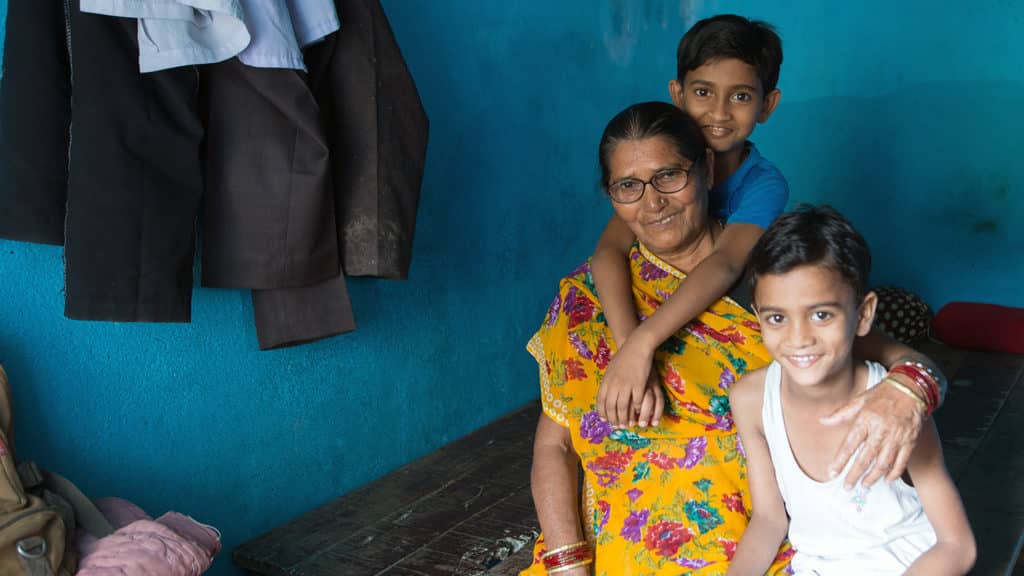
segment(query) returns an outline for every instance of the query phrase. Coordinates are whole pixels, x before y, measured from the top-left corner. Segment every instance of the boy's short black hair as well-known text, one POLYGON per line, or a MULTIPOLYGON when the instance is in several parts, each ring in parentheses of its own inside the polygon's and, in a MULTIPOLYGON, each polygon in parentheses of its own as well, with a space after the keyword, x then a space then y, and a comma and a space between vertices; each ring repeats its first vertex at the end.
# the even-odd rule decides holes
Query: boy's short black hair
POLYGON ((858 304, 867 293, 867 284, 871 266, 871 256, 867 243, 847 219, 832 207, 824 205, 818 206, 802 205, 795 210, 782 215, 773 222, 752 249, 748 262, 752 290, 756 288, 757 280, 764 275, 783 274, 803 265, 819 265, 835 270, 854 289, 858 304))
POLYGON ((755 67, 765 95, 776 88, 783 57, 782 42, 772 25, 762 21, 754 21, 738 15, 726 14, 716 16, 699 21, 687 31, 680 41, 677 51, 677 79, 682 83, 687 72, 696 69, 710 61, 728 58, 735 58, 755 67))

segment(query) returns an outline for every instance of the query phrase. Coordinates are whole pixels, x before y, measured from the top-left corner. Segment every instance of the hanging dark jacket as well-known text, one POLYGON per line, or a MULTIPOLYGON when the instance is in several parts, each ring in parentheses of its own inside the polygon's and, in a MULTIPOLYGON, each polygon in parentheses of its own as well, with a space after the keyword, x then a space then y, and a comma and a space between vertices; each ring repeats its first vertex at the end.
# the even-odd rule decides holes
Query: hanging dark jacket
POLYGON ((428 122, 415 85, 379 0, 335 0, 342 29, 306 50, 306 61, 310 76, 310 86, 321 108, 330 143, 338 214, 339 241, 345 273, 349 276, 368 276, 386 278, 406 278, 409 270, 420 189, 426 157, 428 122))

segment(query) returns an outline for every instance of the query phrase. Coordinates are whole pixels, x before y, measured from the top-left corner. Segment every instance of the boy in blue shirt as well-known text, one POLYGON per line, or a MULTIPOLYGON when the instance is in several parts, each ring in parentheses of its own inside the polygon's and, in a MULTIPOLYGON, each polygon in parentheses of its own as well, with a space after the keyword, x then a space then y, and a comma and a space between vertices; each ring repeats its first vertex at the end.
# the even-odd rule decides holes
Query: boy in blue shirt
MULTIPOLYGON (((782 59, 781 39, 768 24, 733 15, 721 15, 697 22, 682 38, 677 49, 677 77, 669 82, 669 91, 675 105, 690 114, 702 128, 709 149, 707 156, 714 166, 714 180, 710 194, 711 213, 724 227, 712 255, 705 259, 658 311, 640 325, 632 301, 627 265, 627 252, 635 239, 625 224, 613 215, 599 242, 592 261, 593 277, 614 338, 620 347, 605 375, 598 397, 598 406, 605 409, 605 417, 615 425, 636 425, 639 414, 632 407, 640 405, 648 382, 657 390, 650 369, 656 347, 727 292, 742 274, 750 250, 773 219, 783 212, 788 198, 788 184, 779 170, 761 155, 749 138, 757 124, 767 121, 779 102, 780 92, 776 86, 782 59)), ((656 426, 663 405, 659 401, 639 422, 646 426, 648 414, 656 426)))
MULTIPOLYGON (((599 413, 616 427, 657 425, 664 409, 662 388, 651 368, 656 348, 730 290, 742 276, 748 255, 769 224, 783 211, 788 200, 788 184, 779 170, 761 155, 749 138, 757 124, 766 122, 775 110, 781 94, 776 86, 783 57, 781 40, 769 24, 734 15, 720 15, 697 22, 681 39, 677 52, 677 77, 669 82, 669 92, 675 105, 689 114, 701 126, 708 146, 707 157, 714 167, 710 210, 723 227, 712 254, 703 260, 656 313, 640 322, 633 306, 627 259, 628 252, 635 239, 624 222, 613 216, 602 235, 592 260, 592 273, 600 300, 618 349, 607 368, 596 400, 599 413)), ((859 445, 866 444, 847 478, 857 478, 874 462, 874 469, 861 481, 868 486, 886 473, 892 480, 902 472, 924 418, 915 406, 902 399, 876 393, 872 401, 860 400, 833 416, 832 424, 859 417, 835 459, 834 470, 841 470, 859 445), (857 415, 866 403, 868 416, 857 415)), ((862 355, 890 366, 908 359, 933 364, 912 350, 875 332, 857 344, 862 355)), ((644 193, 659 193, 651 188, 644 193)))

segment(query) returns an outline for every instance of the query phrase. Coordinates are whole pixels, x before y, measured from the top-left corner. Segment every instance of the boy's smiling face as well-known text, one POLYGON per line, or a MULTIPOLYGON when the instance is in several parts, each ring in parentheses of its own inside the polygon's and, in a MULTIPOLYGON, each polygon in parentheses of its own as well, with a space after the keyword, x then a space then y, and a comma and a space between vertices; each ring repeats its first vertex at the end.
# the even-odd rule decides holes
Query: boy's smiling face
POLYGON ((801 266, 782 274, 770 274, 758 277, 755 293, 755 300, 764 343, 772 357, 780 363, 789 381, 799 385, 809 386, 821 384, 850 366, 854 337, 866 335, 870 330, 877 298, 874 293, 869 293, 861 303, 857 303, 854 288, 834 269, 819 264, 801 266))
POLYGON ((673 102, 697 121, 701 127, 709 145, 718 156, 725 157, 740 155, 756 124, 765 122, 774 110, 780 94, 777 88, 765 95, 755 67, 736 58, 725 58, 710 61, 687 73, 682 81, 672 80, 669 87, 673 102))

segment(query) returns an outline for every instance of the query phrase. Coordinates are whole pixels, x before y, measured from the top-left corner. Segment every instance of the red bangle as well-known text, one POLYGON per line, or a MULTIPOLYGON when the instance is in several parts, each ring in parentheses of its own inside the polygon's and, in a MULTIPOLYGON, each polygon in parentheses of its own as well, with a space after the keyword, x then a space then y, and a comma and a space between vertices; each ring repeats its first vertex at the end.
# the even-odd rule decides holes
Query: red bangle
POLYGON ((557 568, 591 559, 591 554, 589 548, 581 548, 579 549, 566 551, 546 556, 542 558, 546 569, 550 569, 557 568))
POLYGON ((913 373, 909 373, 904 370, 894 369, 891 373, 891 375, 899 374, 911 382, 911 388, 914 389, 915 393, 923 398, 926 404, 926 413, 930 414, 933 403, 933 398, 928 389, 926 382, 917 375, 913 373))
POLYGON ((901 364, 893 368, 890 372, 903 374, 917 383, 916 384, 921 385, 923 390, 927 391, 929 399, 937 399, 937 386, 933 378, 924 371, 911 364, 901 364))
POLYGON ((890 371, 891 374, 902 374, 913 382, 920 391, 924 394, 928 408, 927 415, 930 416, 938 404, 938 387, 934 380, 925 372, 912 365, 903 364, 893 367, 890 371))
POLYGON ((930 382, 919 373, 907 367, 900 366, 893 369, 890 373, 897 374, 901 374, 912 382, 924 397, 928 406, 927 414, 930 415, 934 410, 938 402, 937 390, 933 382, 930 382))
POLYGON ((545 556, 544 559, 545 564, 553 566, 570 561, 577 561, 590 556, 590 551, 586 548, 577 548, 579 549, 568 550, 545 556))
POLYGON ((544 553, 540 556, 546 570, 550 571, 554 569, 565 568, 572 566, 589 564, 592 560, 592 553, 590 545, 586 541, 583 541, 572 544, 566 545, 544 553))
POLYGON ((912 370, 916 370, 921 379, 923 379, 926 384, 926 389, 930 394, 932 401, 932 410, 938 407, 940 399, 940 394, 938 385, 936 381, 933 377, 931 371, 919 363, 915 365, 908 362, 904 365, 912 370))
POLYGON ((938 383, 935 372, 926 365, 920 362, 913 362, 908 360, 904 362, 904 365, 912 368, 916 368, 919 373, 930 385, 933 389, 934 395, 936 399, 936 408, 941 399, 941 388, 938 383))

